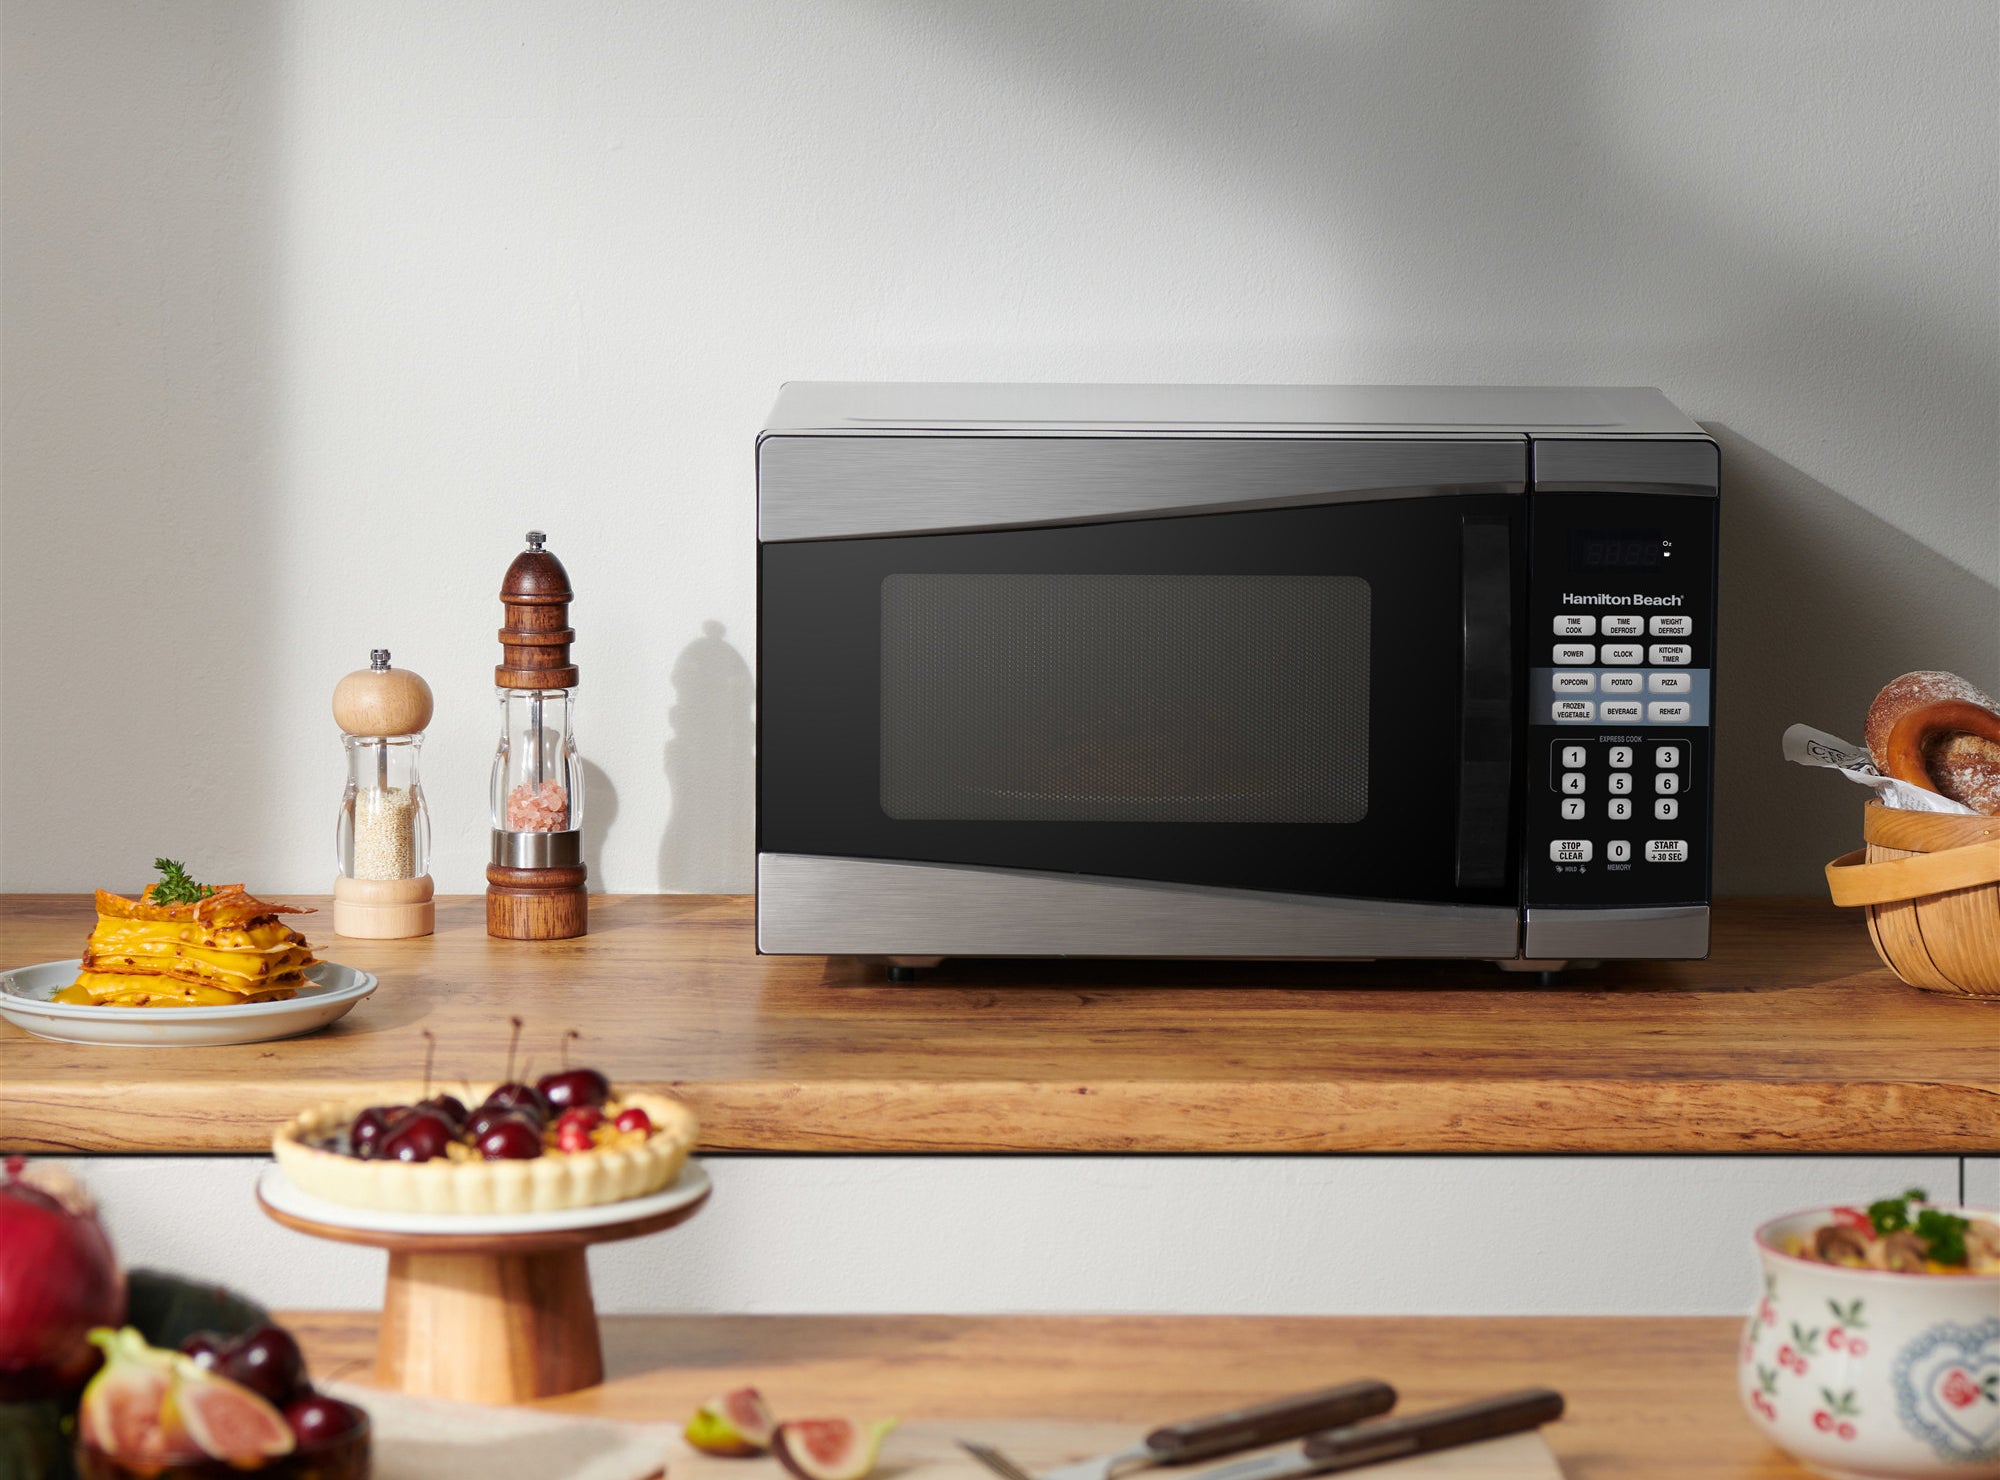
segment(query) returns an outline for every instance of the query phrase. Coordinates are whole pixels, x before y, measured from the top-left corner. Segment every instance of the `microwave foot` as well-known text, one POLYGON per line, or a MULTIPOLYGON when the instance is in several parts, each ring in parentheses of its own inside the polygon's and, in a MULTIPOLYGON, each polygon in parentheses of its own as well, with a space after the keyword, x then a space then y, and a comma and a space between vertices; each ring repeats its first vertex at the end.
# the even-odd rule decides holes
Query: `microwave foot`
POLYGON ((1546 987, 1555 985, 1558 973, 1571 968, 1585 969, 1597 967, 1601 963, 1597 960, 1571 959, 1517 959, 1501 959, 1494 963, 1502 972, 1517 973, 1533 973, 1537 975, 1538 985, 1546 987))
POLYGON ((890 983, 911 983, 919 980, 923 972, 941 965, 944 958, 939 956, 888 957, 887 978, 890 983))

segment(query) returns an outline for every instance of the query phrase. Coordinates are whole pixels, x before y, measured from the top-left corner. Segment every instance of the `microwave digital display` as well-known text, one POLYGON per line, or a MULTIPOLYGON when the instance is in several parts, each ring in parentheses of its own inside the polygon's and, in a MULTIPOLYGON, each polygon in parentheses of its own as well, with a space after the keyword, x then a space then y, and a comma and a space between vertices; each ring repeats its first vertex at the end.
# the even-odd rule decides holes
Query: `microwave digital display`
POLYGON ((1570 562, 1573 569, 1582 572, 1624 572, 1668 569, 1672 554, 1672 540, 1661 530, 1603 529, 1577 529, 1570 533, 1570 562))

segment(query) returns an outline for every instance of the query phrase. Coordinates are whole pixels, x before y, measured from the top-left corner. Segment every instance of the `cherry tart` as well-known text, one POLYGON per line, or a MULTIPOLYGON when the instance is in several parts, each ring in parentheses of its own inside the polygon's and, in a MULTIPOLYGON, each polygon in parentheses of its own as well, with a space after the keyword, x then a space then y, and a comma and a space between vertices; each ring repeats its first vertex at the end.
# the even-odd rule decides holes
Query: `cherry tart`
POLYGON ((329 1101, 302 1112, 275 1134, 273 1156, 297 1189, 345 1205, 403 1212, 497 1214, 561 1211, 642 1197, 665 1188, 677 1178, 697 1138, 694 1115, 678 1101, 645 1092, 612 1093, 602 1104, 543 1115, 538 1103, 515 1104, 503 1084, 487 1095, 477 1110, 461 1117, 431 1101, 398 1106, 329 1101))

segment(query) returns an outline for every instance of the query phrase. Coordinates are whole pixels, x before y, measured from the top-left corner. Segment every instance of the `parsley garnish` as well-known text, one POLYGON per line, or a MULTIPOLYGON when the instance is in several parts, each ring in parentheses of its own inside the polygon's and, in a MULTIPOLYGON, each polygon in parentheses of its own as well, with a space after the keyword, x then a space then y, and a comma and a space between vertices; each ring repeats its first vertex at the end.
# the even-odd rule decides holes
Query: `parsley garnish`
POLYGON ((149 887, 147 897, 154 905, 191 904, 210 896, 215 892, 213 887, 201 884, 191 879, 180 862, 165 858, 156 858, 153 865, 163 876, 162 881, 149 887))
POLYGON ((1966 1218, 1926 1207, 1918 1213, 1915 1228, 1918 1237, 1925 1241, 1928 1259, 1943 1265, 1965 1265, 1968 1261, 1965 1236, 1970 1225, 1966 1218))
POLYGON ((1910 1228, 1909 1205, 1912 1201, 1920 1203, 1928 1201, 1924 1189, 1912 1188, 1899 1197, 1877 1201, 1868 1206, 1868 1215, 1877 1235, 1886 1235, 1910 1228))

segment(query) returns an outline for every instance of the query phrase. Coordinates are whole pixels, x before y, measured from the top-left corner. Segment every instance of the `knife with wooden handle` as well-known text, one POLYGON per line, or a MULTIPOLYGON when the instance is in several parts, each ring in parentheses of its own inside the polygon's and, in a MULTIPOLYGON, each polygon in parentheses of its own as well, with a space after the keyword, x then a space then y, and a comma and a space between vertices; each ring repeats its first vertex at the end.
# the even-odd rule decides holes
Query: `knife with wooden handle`
POLYGON ((1354 1424, 1311 1436, 1299 1449, 1203 1471, 1193 1480, 1284 1480, 1348 1470, 1414 1455, 1464 1445, 1536 1428, 1561 1416, 1565 1403, 1559 1392, 1536 1387, 1415 1415, 1354 1424))

